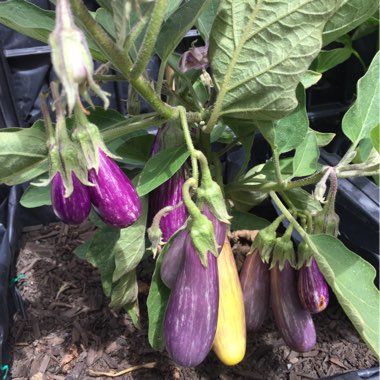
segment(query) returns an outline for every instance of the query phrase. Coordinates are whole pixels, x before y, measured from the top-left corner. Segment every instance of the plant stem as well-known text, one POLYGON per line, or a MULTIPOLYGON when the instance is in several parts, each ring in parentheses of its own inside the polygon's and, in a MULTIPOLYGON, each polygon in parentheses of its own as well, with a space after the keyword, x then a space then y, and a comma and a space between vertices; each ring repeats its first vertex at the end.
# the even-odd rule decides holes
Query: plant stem
POLYGON ((166 67, 167 63, 167 60, 163 61, 162 61, 160 65, 158 76, 156 84, 156 92, 159 96, 162 92, 162 88, 165 72, 166 67))
POLYGON ((198 186, 199 174, 198 169, 197 156, 197 152, 193 144, 190 133, 186 116, 186 111, 184 107, 180 106, 177 107, 177 108, 179 112, 181 124, 186 144, 190 153, 191 158, 192 170, 192 176, 196 183, 196 187, 198 186))
POLYGON ((154 48, 165 14, 166 10, 167 0, 157 0, 154 6, 147 29, 147 31, 145 35, 136 60, 131 71, 130 76, 133 79, 139 77, 145 70, 153 53, 154 48))
POLYGON ((269 194, 273 201, 283 214, 293 226, 301 236, 304 240, 307 234, 301 226, 297 221, 291 214, 283 204, 274 191, 270 191, 269 194))
POLYGON ((70 0, 73 12, 81 21, 88 34, 94 37, 94 40, 107 58, 125 77, 129 81, 131 85, 135 87, 137 91, 160 115, 166 119, 177 119, 179 116, 178 111, 161 100, 160 96, 157 95, 151 86, 148 80, 141 76, 134 78, 130 78, 130 70, 132 66, 132 63, 129 57, 122 52, 93 18, 82 0, 70 0))
POLYGON ((95 74, 93 77, 95 81, 99 81, 103 82, 110 81, 124 81, 126 80, 124 76, 122 75, 99 75, 95 74))
POLYGON ((183 203, 184 203, 190 215, 194 218, 195 218, 201 214, 201 212, 191 198, 190 192, 192 188, 196 188, 198 184, 194 177, 190 177, 192 178, 187 179, 183 185, 182 190, 183 203))
POLYGON ((282 178, 280 163, 279 157, 279 153, 277 149, 275 147, 273 150, 272 148, 273 155, 273 159, 275 171, 276 179, 278 184, 280 185, 283 183, 282 178))
POLYGON ((54 145, 55 141, 55 133, 52 124, 48 108, 46 100, 47 96, 48 96, 47 93, 42 93, 39 95, 40 107, 43 116, 47 137, 47 144, 49 149, 54 145))

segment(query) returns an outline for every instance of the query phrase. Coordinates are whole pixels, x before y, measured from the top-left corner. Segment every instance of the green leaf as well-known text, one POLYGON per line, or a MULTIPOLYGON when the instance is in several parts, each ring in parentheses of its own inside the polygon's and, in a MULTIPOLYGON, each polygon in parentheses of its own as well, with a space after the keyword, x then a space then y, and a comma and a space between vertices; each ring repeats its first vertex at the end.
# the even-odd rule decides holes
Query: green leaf
POLYGON ((380 353, 379 326, 380 326, 379 313, 379 292, 374 284, 374 280, 376 275, 376 270, 366 261, 345 247, 340 241, 333 237, 328 235, 313 235, 309 237, 315 247, 314 248, 315 257, 319 267, 331 288, 334 292, 341 306, 363 339, 376 355, 379 359, 380 353))
POLYGON ((292 204, 295 209, 300 212, 305 212, 314 213, 322 210, 321 204, 309 193, 305 190, 301 188, 296 188, 288 190, 283 191, 292 204))
POLYGON ((37 121, 31 128, 21 129, 13 129, 9 132, 6 128, 0 131, 0 182, 10 185, 14 185, 28 181, 44 173, 48 170, 48 164, 46 138, 41 121, 37 121))
POLYGON ((313 130, 310 127, 309 129, 316 137, 318 146, 320 147, 324 147, 328 145, 334 138, 337 135, 334 133, 324 133, 313 130))
POLYGON ((324 50, 321 51, 313 64, 313 69, 319 73, 323 73, 327 71, 344 62, 350 58, 353 52, 352 48, 348 47, 341 47, 343 48, 338 48, 326 51, 324 50))
POLYGON ((317 169, 317 165, 319 157, 319 150, 316 137, 314 133, 308 132, 303 142, 297 147, 293 160, 293 176, 296 177, 306 176, 314 173, 317 169))
POLYGON ((182 39, 195 23, 204 8, 206 7, 210 0, 190 0, 186 2, 171 15, 163 25, 157 40, 155 49, 162 61, 166 61, 171 53, 172 53, 182 39))
POLYGON ((301 77, 301 82, 305 89, 306 89, 317 83, 321 78, 322 77, 321 73, 310 70, 307 70, 304 74, 302 78, 301 77))
POLYGON ((370 133, 373 146, 377 151, 378 152, 380 153, 380 124, 378 124, 373 130, 372 128, 371 135, 370 133))
POLYGON ((125 305, 124 308, 128 313, 131 319, 133 324, 136 329, 141 330, 142 326, 141 327, 140 317, 140 313, 138 299, 136 301, 131 304, 125 305))
POLYGON ((263 218, 257 216, 251 213, 237 211, 232 211, 231 229, 232 231, 248 229, 249 230, 259 230, 267 227, 270 223, 269 221, 263 218))
POLYGON ((213 113, 215 115, 238 114, 240 118, 270 120, 282 118, 296 107, 295 89, 314 58, 320 50, 321 36, 325 24, 335 9, 338 0, 300 0, 273 2, 269 0, 256 0, 244 1, 222 0, 212 28, 210 39, 209 55, 214 76, 219 92, 213 113))
POLYGON ((138 196, 142 196, 148 193, 169 179, 172 175, 178 171, 190 155, 186 146, 182 145, 183 146, 169 148, 160 152, 154 156, 148 161, 141 174, 137 188, 138 196))
POLYGON ((220 0, 211 0, 206 8, 205 8, 196 22, 196 26, 204 41, 209 41, 211 29, 219 6, 220 0))
POLYGON ((154 140, 154 136, 149 134, 132 138, 125 142, 118 148, 116 150, 116 154, 122 157, 122 162, 134 165, 138 165, 145 164, 148 160, 150 156, 151 147, 154 140))
POLYGON ((47 205, 51 205, 51 185, 43 187, 30 185, 24 192, 20 200, 20 204, 24 207, 29 208, 33 208, 42 206, 47 205))
POLYGON ((309 121, 306 109, 306 100, 305 91, 302 85, 298 85, 296 93, 298 104, 294 111, 285 117, 274 122, 275 132, 275 145, 279 151, 279 153, 286 153, 296 148, 304 140, 308 130, 309 125, 309 121))
MULTIPOLYGON (((113 281, 112 280, 115 267, 115 258, 113 250, 120 236, 120 230, 112 227, 105 227, 95 234, 92 238, 85 256, 86 260, 100 271, 103 290, 107 297, 111 295, 113 281)), ((82 248, 82 250, 79 250, 79 254, 83 255, 83 250, 86 248, 82 248)))
POLYGON ((107 128, 112 127, 119 123, 126 122, 128 119, 119 112, 115 110, 111 109, 104 110, 104 108, 100 107, 95 107, 94 109, 89 107, 88 111, 91 113, 88 116, 88 120, 92 123, 96 124, 101 131, 107 128))
POLYGON ((117 284, 113 287, 111 295, 111 301, 108 307, 112 308, 119 309, 128 304, 135 302, 137 298, 138 292, 137 279, 135 270, 132 270, 121 277, 117 284))
POLYGON ((117 282, 123 276, 137 267, 143 256, 145 251, 145 233, 147 213, 147 199, 142 198, 142 210, 141 215, 135 223, 128 227, 120 230, 120 235, 118 240, 113 248, 113 254, 115 258, 115 270, 113 274, 113 282, 117 282))
POLYGON ((174 236, 165 246, 158 257, 154 273, 152 279, 147 300, 148 318, 149 322, 148 337, 150 345, 157 351, 162 351, 165 347, 163 328, 164 316, 170 293, 170 291, 161 280, 160 274, 160 270, 163 258, 170 246, 169 242, 173 242, 174 236))
POLYGON ((378 4, 378 0, 344 0, 334 14, 326 24, 323 34, 323 46, 324 46, 336 40, 336 39, 352 30, 362 23, 377 11, 378 4))
POLYGON ((342 123, 342 128, 345 135, 350 139, 354 146, 357 146, 361 139, 369 137, 373 128, 380 124, 379 103, 380 105, 379 86, 380 86, 378 78, 379 72, 379 67, 380 53, 378 52, 374 58, 367 72, 357 83, 357 97, 355 102, 344 116, 342 123))
MULTIPOLYGON (((97 9, 96 13, 95 14, 95 19, 105 30, 113 39, 115 39, 116 33, 115 26, 113 20, 112 13, 108 10, 102 7, 102 8, 97 9)), ((112 4, 114 3, 113 1, 112 4)))

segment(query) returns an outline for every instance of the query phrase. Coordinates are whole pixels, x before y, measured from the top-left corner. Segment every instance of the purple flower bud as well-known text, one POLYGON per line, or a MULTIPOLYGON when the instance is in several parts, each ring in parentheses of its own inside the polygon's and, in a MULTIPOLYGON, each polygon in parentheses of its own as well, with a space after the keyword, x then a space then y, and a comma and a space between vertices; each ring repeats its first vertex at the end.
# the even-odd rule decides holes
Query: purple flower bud
POLYGON ((198 47, 193 47, 189 50, 184 53, 181 57, 179 65, 182 72, 185 72, 192 69, 205 69, 209 66, 208 53, 208 43, 204 46, 198 47))
POLYGON ((79 224, 86 220, 91 210, 91 203, 88 188, 79 181, 74 173, 71 171, 71 175, 73 186, 72 194, 65 198, 65 187, 60 173, 58 171, 53 178, 51 196, 53 209, 57 217, 65 223, 70 224, 79 224))
POLYGON ((93 168, 89 172, 89 181, 95 185, 94 187, 89 187, 90 196, 95 209, 104 222, 118 228, 124 228, 134 223, 139 217, 141 213, 141 203, 137 193, 132 183, 129 179, 114 161, 107 156, 100 148, 99 150, 99 166, 98 175, 93 168))

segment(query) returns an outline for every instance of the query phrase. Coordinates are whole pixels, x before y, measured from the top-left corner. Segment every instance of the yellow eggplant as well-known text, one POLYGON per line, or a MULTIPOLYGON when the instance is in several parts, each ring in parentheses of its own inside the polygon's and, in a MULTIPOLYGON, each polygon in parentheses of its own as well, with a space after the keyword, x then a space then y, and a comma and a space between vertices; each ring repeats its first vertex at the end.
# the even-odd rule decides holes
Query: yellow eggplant
POLYGON ((246 349, 246 332, 245 315, 243 295, 240 283, 237 269, 229 240, 226 238, 221 252, 217 260, 219 284, 219 302, 217 328, 213 344, 213 350, 221 361, 226 365, 236 365, 244 358, 246 349))

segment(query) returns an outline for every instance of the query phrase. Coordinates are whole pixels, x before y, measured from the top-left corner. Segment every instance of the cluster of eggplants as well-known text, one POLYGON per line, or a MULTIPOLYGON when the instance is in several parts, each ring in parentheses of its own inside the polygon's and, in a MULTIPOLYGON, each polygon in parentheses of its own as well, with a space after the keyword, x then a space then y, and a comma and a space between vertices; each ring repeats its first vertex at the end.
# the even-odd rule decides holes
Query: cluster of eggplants
POLYGON ((270 299, 274 317, 277 326, 286 344, 293 349, 300 352, 310 351, 316 342, 316 333, 311 314, 319 312, 326 308, 329 298, 328 286, 313 257, 309 266, 305 265, 298 271, 292 268, 286 260, 282 271, 277 264, 270 271, 268 265, 262 261, 259 251, 256 250, 245 259, 240 275, 240 280, 243 292, 247 330, 256 331, 260 328, 267 314, 270 299))
MULTIPOLYGON (((200 259, 192 242, 191 236, 187 229, 177 235, 172 245, 164 257, 160 272, 163 282, 172 288, 164 318, 164 336, 167 351, 173 360, 178 364, 186 366, 195 366, 201 363, 212 348, 217 326, 219 301, 219 291, 217 259, 211 252, 207 253, 208 264, 206 268, 201 264, 200 259)), ((218 220, 209 209, 206 204, 201 211, 213 222, 217 244, 222 248, 226 234, 226 225, 218 220)))
POLYGON ((87 218, 90 212, 92 203, 95 210, 104 222, 114 227, 123 228, 133 224, 139 217, 141 213, 141 202, 133 185, 129 179, 114 161, 107 156, 100 148, 99 151, 99 166, 98 173, 92 168, 88 174, 88 179, 95 186, 85 186, 77 179, 74 173, 72 173, 73 187, 73 192, 68 198, 64 197, 65 189, 60 172, 57 172, 53 179, 51 196, 53 209, 56 215, 64 222, 70 224, 80 224, 87 218))
MULTIPOLYGON (((168 206, 175 206, 182 201, 182 187, 185 181, 185 170, 182 166, 174 175, 161 185, 152 191, 149 197, 149 225, 158 211, 168 206)), ((183 226, 187 217, 187 213, 185 205, 183 204, 162 217, 160 221, 160 228, 162 232, 162 237, 164 241, 168 241, 173 234, 182 226, 183 226)), ((151 157, 158 153, 162 148, 165 134, 169 131, 170 126, 166 125, 158 130, 153 143, 151 151, 151 157)))

